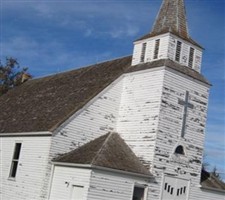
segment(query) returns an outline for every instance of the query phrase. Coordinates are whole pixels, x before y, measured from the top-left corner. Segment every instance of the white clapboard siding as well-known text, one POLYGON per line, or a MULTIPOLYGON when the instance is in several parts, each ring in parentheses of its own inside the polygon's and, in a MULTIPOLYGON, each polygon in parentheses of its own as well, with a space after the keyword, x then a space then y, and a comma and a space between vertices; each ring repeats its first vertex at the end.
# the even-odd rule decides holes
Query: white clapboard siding
MULTIPOLYGON (((146 55, 145 61, 147 62, 151 62, 153 60, 154 48, 155 41, 153 40, 150 40, 147 42, 146 51, 145 57, 146 55)), ((138 64, 137 62, 136 64, 138 64)))
POLYGON ((47 173, 48 159, 49 154, 51 137, 47 136, 28 136, 24 137, 23 136, 19 137, 0 137, 1 144, 0 149, 1 154, 1 158, 0 162, 1 164, 0 168, 1 174, 1 190, 0 196, 2 200, 16 200, 20 199, 27 200, 35 199, 38 200, 45 199, 43 195, 45 188, 43 188, 43 180, 47 173), (17 172, 15 179, 10 179, 9 176, 14 150, 15 144, 17 142, 22 143, 17 172))
MULTIPOLYGON (((134 45, 133 54, 132 61, 132 65, 136 65, 140 63, 141 54, 142 48, 142 43, 138 43, 134 45)), ((146 50, 148 48, 149 50, 149 46, 147 43, 147 47, 146 50)))
POLYGON ((170 34, 168 50, 168 58, 172 60, 177 62, 175 59, 177 41, 179 41, 182 43, 181 47, 180 60, 180 64, 188 67, 189 54, 190 48, 191 47, 194 49, 193 66, 192 68, 200 73, 201 71, 202 53, 202 49, 194 45, 189 42, 178 37, 172 34, 170 34))
POLYGON ((138 185, 148 186, 149 179, 145 178, 140 178, 133 176, 114 173, 103 171, 97 170, 93 170, 92 172, 89 191, 88 198, 88 200, 132 200, 133 190, 135 184, 138 185))
POLYGON ((194 65, 194 69, 200 73, 201 71, 202 56, 202 51, 201 51, 197 49, 196 48, 195 56, 194 65))
POLYGON ((169 36, 167 35, 164 36, 157 39, 160 39, 160 43, 159 48, 158 58, 156 59, 164 59, 168 58, 168 50, 169 40, 169 36))
POLYGON ((189 199, 192 200, 201 200, 199 199, 204 200, 224 200, 225 198, 225 192, 223 191, 210 190, 206 189, 202 189, 198 187, 194 187, 190 192, 189 199))
POLYGON ((163 78, 163 70, 159 68, 151 70, 147 70, 136 73, 131 73, 124 77, 123 92, 122 94, 119 114, 116 131, 121 135, 126 142, 132 149, 135 153, 143 162, 147 167, 150 167, 153 160, 153 154, 155 146, 155 141, 158 123, 158 119, 161 99, 163 78))
POLYGON ((141 60, 140 60, 142 52, 142 47, 143 43, 146 43, 145 59, 144 62, 150 62, 154 60, 163 59, 168 58, 168 52, 169 38, 169 34, 166 34, 162 36, 158 36, 143 40, 139 41, 134 43, 133 57, 132 61, 132 65, 136 65, 141 63, 141 60), (154 59, 155 41, 158 39, 160 39, 159 49, 158 54, 158 58, 154 59))
MULTIPOLYGON (((92 140, 105 134, 109 132, 115 131, 115 128, 118 115, 118 111, 120 102, 122 87, 123 83, 122 78, 120 78, 114 82, 93 99, 85 105, 86 106, 76 113, 68 120, 61 126, 57 129, 53 135, 50 153, 50 159, 57 157, 57 156, 75 149, 92 140)), ((50 188, 49 183, 51 172, 50 166, 48 169, 48 173, 45 178, 44 183, 44 188, 50 188)), ((44 195, 47 196, 47 193, 44 195)))
POLYGON ((123 82, 120 78, 118 81, 117 81, 97 96, 82 109, 73 116, 65 123, 59 128, 53 137, 52 142, 51 155, 55 157, 59 154, 67 152, 79 147, 88 142, 100 136, 109 132, 115 131, 116 122, 117 120, 123 82))
POLYGON ((52 179, 50 194, 49 200, 70 200, 71 196, 72 190, 74 186, 83 187, 84 191, 84 195, 83 199, 87 199, 88 192, 91 173, 91 169, 84 169, 72 167, 59 166, 55 166, 54 169, 54 175, 52 179))
MULTIPOLYGON (((153 168, 152 172, 158 176, 159 183, 163 180, 159 178, 161 177, 163 173, 177 176, 191 181, 190 185, 191 189, 195 187, 199 186, 201 172, 204 141, 204 133, 206 118, 208 99, 208 93, 209 89, 208 86, 176 72, 170 69, 166 68, 164 76, 162 96, 159 118, 158 131, 154 155, 153 168), (186 125, 188 126, 186 129, 185 139, 180 137, 182 128, 183 110, 183 106, 177 103, 179 99, 184 100, 186 91, 189 91, 189 102, 194 105, 194 109, 188 109, 188 115, 186 125), (180 144, 184 146, 186 155, 177 160, 173 153, 174 149, 180 144)), ((158 185, 160 191, 161 184, 158 185)))

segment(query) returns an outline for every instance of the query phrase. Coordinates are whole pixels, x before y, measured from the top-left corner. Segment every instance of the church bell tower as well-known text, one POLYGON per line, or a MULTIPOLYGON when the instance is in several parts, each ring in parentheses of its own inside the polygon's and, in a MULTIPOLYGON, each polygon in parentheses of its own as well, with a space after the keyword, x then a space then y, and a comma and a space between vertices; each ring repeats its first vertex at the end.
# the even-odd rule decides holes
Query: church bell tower
POLYGON ((118 131, 122 134, 126 141, 143 162, 149 169, 156 179, 150 188, 149 194, 154 199, 174 199, 179 200, 191 199, 200 185, 204 144, 204 136, 207 112, 208 99, 210 84, 201 73, 202 47, 189 36, 184 1, 185 0, 163 0, 160 10, 158 14, 151 32, 144 36, 134 42, 134 46, 132 64, 133 68, 144 69, 126 78, 123 84, 129 98, 122 100, 121 109, 118 131), (136 130, 122 127, 125 122, 130 122, 136 130))

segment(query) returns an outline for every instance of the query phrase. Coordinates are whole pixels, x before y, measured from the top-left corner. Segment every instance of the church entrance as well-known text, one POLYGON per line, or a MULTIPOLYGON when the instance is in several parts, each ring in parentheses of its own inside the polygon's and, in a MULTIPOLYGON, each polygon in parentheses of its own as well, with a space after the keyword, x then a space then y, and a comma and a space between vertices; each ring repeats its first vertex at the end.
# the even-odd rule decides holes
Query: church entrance
POLYGON ((162 189, 162 200, 187 200, 189 188, 189 181, 187 180, 177 178, 166 176, 164 177, 164 181, 162 189))

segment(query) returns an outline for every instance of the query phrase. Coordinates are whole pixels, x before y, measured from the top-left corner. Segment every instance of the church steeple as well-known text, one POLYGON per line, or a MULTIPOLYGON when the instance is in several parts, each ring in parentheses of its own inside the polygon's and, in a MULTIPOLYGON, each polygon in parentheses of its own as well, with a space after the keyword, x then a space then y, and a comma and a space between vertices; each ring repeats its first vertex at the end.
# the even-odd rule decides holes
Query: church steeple
POLYGON ((182 65, 193 69, 199 72, 201 71, 201 66, 202 52, 203 48, 191 38, 188 32, 188 28, 185 9, 184 0, 163 0, 161 7, 157 16, 151 32, 144 36, 134 42, 134 47, 132 65, 149 62, 162 59, 168 59, 178 63, 182 65))
POLYGON ((163 33, 170 32, 175 34, 183 38, 189 38, 187 22, 185 9, 184 0, 163 0, 160 10, 156 19, 155 23, 151 32, 151 35, 159 35, 163 33))

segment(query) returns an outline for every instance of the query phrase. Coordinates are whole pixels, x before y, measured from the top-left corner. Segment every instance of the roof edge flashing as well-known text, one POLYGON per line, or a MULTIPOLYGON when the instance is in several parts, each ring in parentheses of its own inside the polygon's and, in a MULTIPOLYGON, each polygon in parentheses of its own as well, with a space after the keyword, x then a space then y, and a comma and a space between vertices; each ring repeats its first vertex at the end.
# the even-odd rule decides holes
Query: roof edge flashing
POLYGON ((149 171, 149 174, 144 174, 138 173, 127 171, 121 170, 110 168, 100 166, 89 164, 80 164, 74 163, 62 162, 58 162, 52 161, 52 164, 55 166, 63 166, 68 167, 81 168, 90 169, 106 171, 114 173, 124 174, 128 175, 141 177, 148 178, 152 178, 153 176, 149 171))
POLYGON ((0 133, 0 137, 14 137, 21 136, 19 137, 24 136, 52 136, 52 132, 48 131, 43 131, 39 132, 21 132, 15 133, 17 132, 13 133, 0 133))

